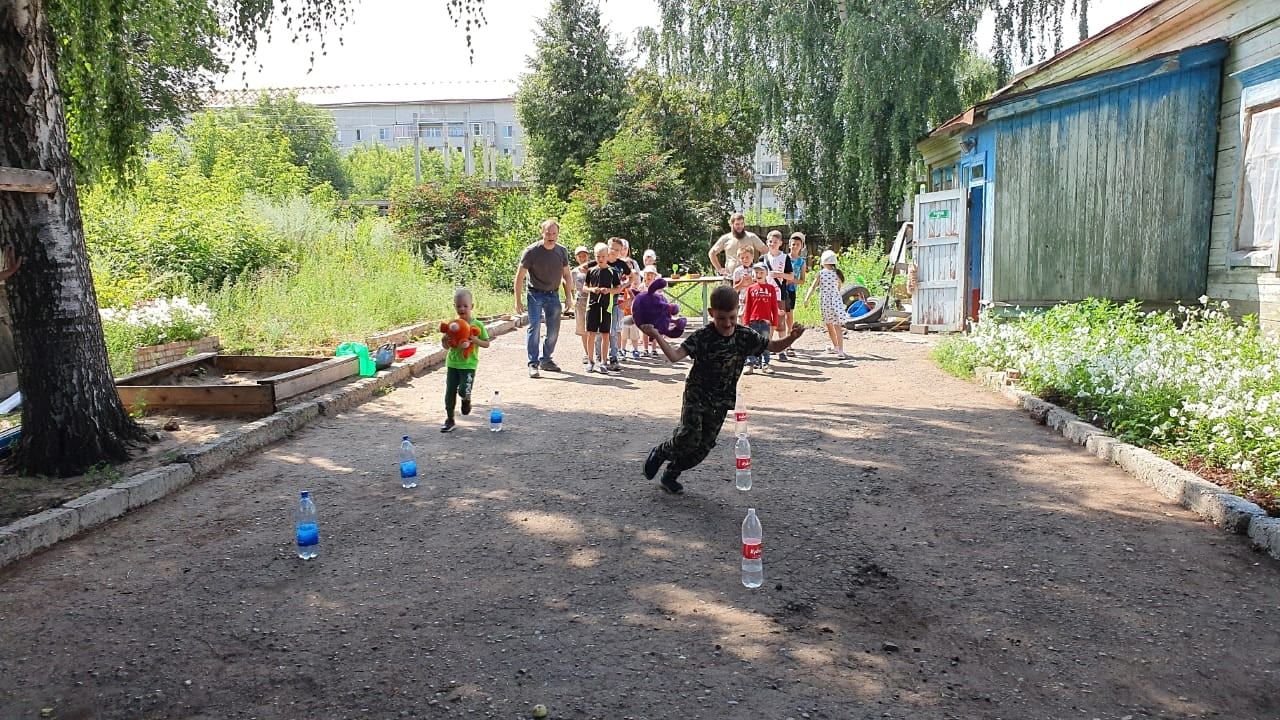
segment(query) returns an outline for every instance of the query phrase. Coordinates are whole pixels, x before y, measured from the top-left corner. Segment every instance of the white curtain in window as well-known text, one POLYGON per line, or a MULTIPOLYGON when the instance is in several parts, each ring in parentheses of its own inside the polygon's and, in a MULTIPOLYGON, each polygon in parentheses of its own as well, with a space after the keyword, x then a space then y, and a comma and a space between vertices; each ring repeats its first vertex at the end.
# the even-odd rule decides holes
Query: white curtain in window
POLYGON ((1241 214, 1238 237, 1238 247, 1242 250, 1274 248, 1280 235, 1280 106, 1252 114, 1246 143, 1241 214))

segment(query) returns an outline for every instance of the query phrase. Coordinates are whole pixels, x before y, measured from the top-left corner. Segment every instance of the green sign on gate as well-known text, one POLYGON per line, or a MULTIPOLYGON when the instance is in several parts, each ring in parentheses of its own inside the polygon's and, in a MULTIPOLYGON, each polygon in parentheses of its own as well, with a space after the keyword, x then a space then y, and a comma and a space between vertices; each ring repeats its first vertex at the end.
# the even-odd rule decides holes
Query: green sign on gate
POLYGON ((928 212, 928 219, 942 219, 949 218, 950 214, 949 210, 936 210, 928 212))

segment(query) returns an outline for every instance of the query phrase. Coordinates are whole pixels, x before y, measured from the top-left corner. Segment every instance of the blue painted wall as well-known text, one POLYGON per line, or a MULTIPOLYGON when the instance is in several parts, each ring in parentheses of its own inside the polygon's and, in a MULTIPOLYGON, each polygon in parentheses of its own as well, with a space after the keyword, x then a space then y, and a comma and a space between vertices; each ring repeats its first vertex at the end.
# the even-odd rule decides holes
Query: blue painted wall
POLYGON ((994 221, 991 296, 994 301, 1018 304, 1046 304, 1095 297, 1157 301, 1192 300, 1205 292, 1213 197, 1222 63, 1227 44, 1218 42, 1046 88, 989 108, 986 124, 976 129, 977 146, 972 154, 986 152, 994 221))

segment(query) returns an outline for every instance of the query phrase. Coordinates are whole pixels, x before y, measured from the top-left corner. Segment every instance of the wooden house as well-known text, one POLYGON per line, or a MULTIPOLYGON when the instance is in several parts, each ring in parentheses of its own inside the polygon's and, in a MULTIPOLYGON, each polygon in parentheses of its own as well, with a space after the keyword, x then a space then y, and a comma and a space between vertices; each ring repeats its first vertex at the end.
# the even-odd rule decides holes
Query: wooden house
POLYGON ((959 329, 983 307, 1033 307, 1097 297, 1155 303, 1194 302, 1203 295, 1231 301, 1234 312, 1258 314, 1269 331, 1280 331, 1280 279, 1277 275, 1277 252, 1280 248, 1280 0, 1160 0, 1028 70, 981 103, 940 126, 918 144, 929 172, 916 202, 916 234, 919 281, 912 322, 943 330, 959 329))

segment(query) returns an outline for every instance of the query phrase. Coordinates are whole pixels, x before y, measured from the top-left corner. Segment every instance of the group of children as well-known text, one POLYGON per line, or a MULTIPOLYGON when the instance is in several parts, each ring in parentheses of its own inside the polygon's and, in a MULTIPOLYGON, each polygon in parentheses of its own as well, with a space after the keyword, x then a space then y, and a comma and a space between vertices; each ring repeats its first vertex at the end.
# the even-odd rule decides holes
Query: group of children
POLYGON ((606 243, 598 243, 591 252, 583 245, 574 250, 578 265, 570 271, 574 282, 576 331, 581 338, 584 350, 584 363, 587 372, 616 373, 621 371, 620 360, 626 357, 628 342, 631 347, 631 358, 636 359, 657 356, 657 344, 643 335, 630 319, 632 302, 637 294, 644 291, 659 275, 656 265, 656 253, 651 249, 645 251, 643 267, 630 257, 629 243, 623 238, 613 237, 606 243))

